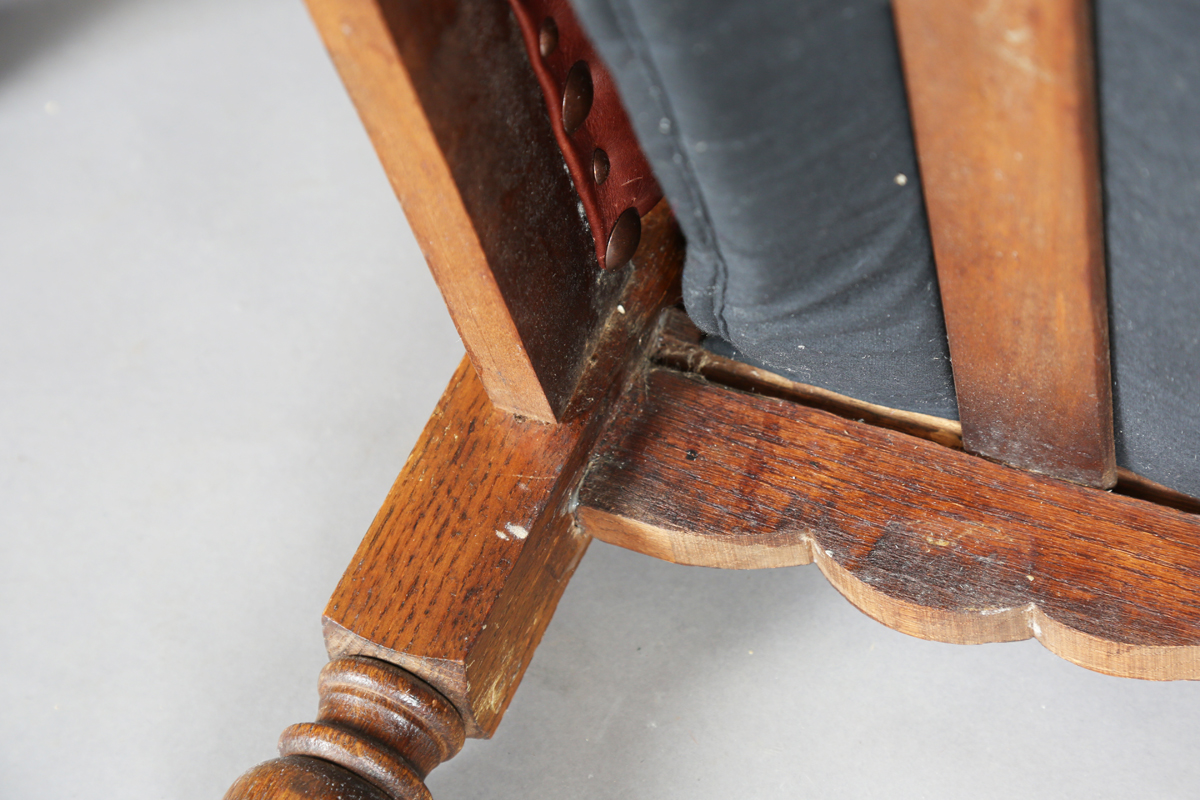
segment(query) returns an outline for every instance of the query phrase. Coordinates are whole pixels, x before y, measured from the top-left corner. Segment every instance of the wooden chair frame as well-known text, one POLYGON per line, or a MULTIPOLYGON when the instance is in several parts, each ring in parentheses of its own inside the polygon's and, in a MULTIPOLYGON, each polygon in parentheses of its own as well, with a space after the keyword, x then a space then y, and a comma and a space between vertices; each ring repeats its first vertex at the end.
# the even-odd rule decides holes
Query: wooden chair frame
POLYGON ((493 734, 569 579, 592 537, 676 563, 753 569, 813 562, 852 603, 888 626, 919 637, 965 643, 1037 639, 1054 652, 1085 667, 1116 675, 1157 679, 1200 678, 1200 509, 1193 500, 1116 469, 1113 455, 1095 109, 1087 2, 1014 2, 988 17, 989 4, 897 0, 896 9, 963 423, 883 408, 796 383, 709 353, 677 304, 684 243, 665 203, 643 218, 641 247, 628 267, 603 271, 560 152, 516 22, 505 2, 490 0, 308 0, 312 15, 362 117, 443 294, 468 352, 324 612, 325 639, 332 661, 322 674, 318 721, 288 728, 280 742, 281 758, 247 772, 226 797, 426 797, 423 777, 471 737, 493 734))

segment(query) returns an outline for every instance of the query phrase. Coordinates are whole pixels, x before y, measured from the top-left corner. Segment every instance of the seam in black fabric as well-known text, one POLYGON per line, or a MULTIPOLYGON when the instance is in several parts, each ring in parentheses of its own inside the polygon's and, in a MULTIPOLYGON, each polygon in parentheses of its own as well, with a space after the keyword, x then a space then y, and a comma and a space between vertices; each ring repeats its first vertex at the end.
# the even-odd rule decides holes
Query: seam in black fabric
POLYGON ((666 88, 631 6, 623 0, 615 0, 608 5, 646 79, 650 92, 651 98, 670 125, 670 139, 674 146, 674 155, 679 158, 680 175, 693 203, 701 213, 704 228, 705 244, 712 254, 716 268, 713 289, 713 314, 719 328, 718 334, 726 340, 730 339, 728 325, 724 316, 725 294, 728 281, 728 270, 715 236, 715 228, 702 190, 681 138, 681 131, 666 95, 666 88))

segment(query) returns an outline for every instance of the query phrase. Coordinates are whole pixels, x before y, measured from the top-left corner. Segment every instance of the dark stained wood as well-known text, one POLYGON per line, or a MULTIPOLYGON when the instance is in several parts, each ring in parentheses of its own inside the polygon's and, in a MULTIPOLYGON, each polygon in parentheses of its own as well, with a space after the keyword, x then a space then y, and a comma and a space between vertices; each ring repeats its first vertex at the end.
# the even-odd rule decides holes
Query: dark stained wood
POLYGON ((903 432, 962 450, 962 432, 959 421, 899 410, 866 402, 822 388, 793 381, 775 373, 715 354, 701 347, 703 335, 680 309, 669 309, 664 312, 654 358, 656 362, 686 372, 697 374, 716 384, 799 403, 873 425, 903 432))
MULTIPOLYGON (((653 360, 657 363, 701 376, 715 384, 799 403, 847 418, 926 439, 962 451, 962 427, 958 421, 895 409, 866 402, 817 387, 793 381, 780 375, 707 351, 702 344, 704 335, 679 308, 671 308, 663 312, 653 360)), ((1192 513, 1200 513, 1200 500, 1159 484, 1119 466, 1114 492, 1192 513)))
POLYGON ((333 763, 320 759, 301 756, 288 756, 262 763, 243 774, 225 795, 225 800, 395 800, 381 789, 363 778, 333 763))
POLYGON ((918 637, 965 643, 1036 638, 1054 652, 1081 665, 1110 674, 1156 679, 1200 678, 1200 517, 1000 465, 932 442, 775 398, 726 388, 671 370, 653 367, 622 400, 590 463, 576 513, 580 528, 597 538, 678 563, 737 568, 778 566, 816 562, 833 584, 862 610, 890 626, 918 637))
POLYGON ((362 657, 334 660, 322 670, 319 687, 320 701, 317 722, 291 726, 282 734, 279 745, 281 758, 262 764, 246 773, 226 794, 226 800, 304 797, 313 800, 393 798, 397 800, 427 800, 431 797, 423 782, 430 769, 459 753, 464 742, 463 722, 451 703, 429 685, 393 665, 362 657))
POLYGON ((540 421, 560 420, 570 405, 599 334, 614 307, 630 269, 600 271, 594 243, 556 140, 516 22, 506 4, 485 0, 310 0, 308 6, 366 127, 441 290, 470 356, 495 406, 540 421))
POLYGON ((894 7, 941 290, 966 449, 1024 468, 1089 485, 1109 488, 1116 482, 1092 39, 1088 0, 966 0, 950 3, 933 0, 896 0, 894 7))
POLYGON ((601 333, 581 389, 591 409, 564 424, 549 426, 510 415, 492 406, 469 363, 461 365, 324 612, 326 639, 331 657, 362 654, 397 664, 432 684, 458 707, 470 736, 491 735, 509 701, 568 580, 590 540, 576 529, 568 506, 581 469, 630 369, 643 362, 654 340, 653 322, 664 303, 673 299, 682 252, 677 228, 666 207, 648 216, 643 246, 634 260, 633 277, 601 333))

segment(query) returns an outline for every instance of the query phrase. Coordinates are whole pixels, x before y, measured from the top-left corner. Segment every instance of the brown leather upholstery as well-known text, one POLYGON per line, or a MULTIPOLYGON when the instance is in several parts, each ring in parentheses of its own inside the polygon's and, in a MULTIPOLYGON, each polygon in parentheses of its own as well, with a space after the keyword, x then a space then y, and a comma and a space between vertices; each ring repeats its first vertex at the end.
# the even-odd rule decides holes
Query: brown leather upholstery
POLYGON ((663 196, 636 139, 613 80, 581 28, 567 0, 510 0, 524 36, 530 60, 545 95, 552 125, 594 235, 599 263, 606 268, 620 267, 631 257, 640 237, 640 217, 648 213, 663 196))

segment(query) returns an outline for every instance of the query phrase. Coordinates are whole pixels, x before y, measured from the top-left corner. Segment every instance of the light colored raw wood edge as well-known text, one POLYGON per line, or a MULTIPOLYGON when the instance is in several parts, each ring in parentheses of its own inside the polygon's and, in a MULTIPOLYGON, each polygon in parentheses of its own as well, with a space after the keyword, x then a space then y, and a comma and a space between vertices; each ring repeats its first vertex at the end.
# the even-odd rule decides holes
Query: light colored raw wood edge
MULTIPOLYGON (((683 371, 699 375, 715 384, 791 401, 804 405, 830 410, 837 415, 869 423, 874 419, 892 429, 900 430, 957 450, 962 450, 961 425, 958 421, 915 412, 910 412, 874 404, 816 386, 796 382, 772 372, 704 351, 698 346, 699 353, 691 357, 683 371)), ((666 366, 679 366, 668 359, 660 359, 666 366)))
POLYGON ((306 0, 309 11, 352 99, 433 274, 468 353, 495 407, 543 422, 556 422, 555 414, 525 350, 446 161, 423 110, 411 80, 375 0, 306 0))
POLYGON ((958 450, 962 450, 961 425, 958 421, 920 413, 904 411, 864 401, 823 388, 798 382, 778 374, 706 350, 700 343, 701 333, 680 309, 668 309, 662 314, 660 339, 653 357, 656 362, 689 373, 699 375, 714 384, 820 408, 842 416, 911 434, 958 450))
POLYGON ((771 544, 755 543, 751 538, 666 529, 583 505, 576 512, 578 524, 596 539, 678 564, 735 569, 805 565, 815 562, 828 581, 859 610, 890 628, 918 638, 956 644, 977 644, 1018 641, 1035 638, 1055 655, 1090 670, 1119 677, 1158 680, 1200 679, 1200 646, 1156 646, 1127 644, 1108 641, 1075 629, 1048 616, 1034 603, 1005 607, 985 607, 962 613, 929 608, 891 596, 863 581, 830 556, 813 533, 775 535, 771 544))

